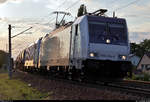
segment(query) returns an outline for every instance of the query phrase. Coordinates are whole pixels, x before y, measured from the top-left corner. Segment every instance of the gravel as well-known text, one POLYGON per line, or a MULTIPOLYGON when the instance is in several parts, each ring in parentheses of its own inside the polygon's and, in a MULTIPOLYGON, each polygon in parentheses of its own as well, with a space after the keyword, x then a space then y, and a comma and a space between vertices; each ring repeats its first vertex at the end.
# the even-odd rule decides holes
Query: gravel
POLYGON ((48 92, 50 97, 53 99, 51 100, 139 100, 140 98, 136 96, 129 95, 121 92, 115 92, 110 90, 104 89, 91 88, 89 87, 76 85, 64 82, 48 79, 46 79, 40 76, 36 75, 28 74, 29 73, 24 73, 16 71, 16 72, 13 73, 13 78, 17 79, 16 78, 21 80, 25 82, 29 85, 29 83, 32 87, 37 89, 42 92, 48 92))

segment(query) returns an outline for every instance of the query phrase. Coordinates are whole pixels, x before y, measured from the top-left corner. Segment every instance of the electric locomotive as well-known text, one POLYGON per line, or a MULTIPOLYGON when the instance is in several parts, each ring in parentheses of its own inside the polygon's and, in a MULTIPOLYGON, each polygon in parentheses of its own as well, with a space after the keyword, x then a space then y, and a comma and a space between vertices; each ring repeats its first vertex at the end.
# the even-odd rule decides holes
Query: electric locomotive
POLYGON ((131 63, 128 58, 130 51, 130 45, 128 36, 128 32, 126 20, 122 18, 102 16, 102 9, 93 13, 84 15, 77 18, 74 22, 70 22, 59 26, 51 32, 34 44, 33 47, 30 47, 24 50, 27 53, 24 57, 24 68, 32 70, 34 69, 39 70, 43 72, 49 72, 57 74, 62 73, 70 79, 81 79, 81 77, 89 77, 94 76, 95 79, 103 78, 107 78, 107 79, 111 78, 115 79, 120 78, 124 78, 129 71, 131 74, 131 63), (25 56, 32 56, 30 59, 25 56), (29 50, 27 51, 27 49, 31 49, 29 50))

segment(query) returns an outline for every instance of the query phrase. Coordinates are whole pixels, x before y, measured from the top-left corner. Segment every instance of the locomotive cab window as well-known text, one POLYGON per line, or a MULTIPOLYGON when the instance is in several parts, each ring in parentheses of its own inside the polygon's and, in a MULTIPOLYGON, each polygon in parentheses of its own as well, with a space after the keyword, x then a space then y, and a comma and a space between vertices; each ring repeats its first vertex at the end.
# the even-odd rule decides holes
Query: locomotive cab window
POLYGON ((110 32, 110 33, 112 37, 113 42, 117 44, 117 43, 121 43, 119 44, 123 43, 127 43, 127 33, 125 31, 125 26, 122 24, 109 24, 110 32))
POLYGON ((123 24, 112 23, 104 22, 96 22, 93 21, 89 22, 89 39, 90 43, 101 43, 118 45, 126 45, 127 43, 127 35, 126 26, 123 24), (109 40, 109 43, 108 42, 109 40))
POLYGON ((104 43, 105 41, 105 36, 107 35, 107 31, 106 27, 107 25, 108 24, 104 23, 90 22, 89 25, 89 38, 91 39, 89 39, 91 43, 104 43))

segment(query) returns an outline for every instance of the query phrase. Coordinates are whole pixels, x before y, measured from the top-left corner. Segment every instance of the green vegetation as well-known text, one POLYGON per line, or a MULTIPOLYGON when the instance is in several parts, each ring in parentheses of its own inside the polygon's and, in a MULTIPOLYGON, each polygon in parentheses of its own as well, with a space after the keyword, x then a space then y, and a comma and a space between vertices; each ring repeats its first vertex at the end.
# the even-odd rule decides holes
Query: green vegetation
POLYGON ((1 68, 3 64, 7 64, 8 60, 7 62, 8 58, 8 53, 5 52, 0 50, 0 68, 1 68))
POLYGON ((128 80, 135 80, 146 81, 150 81, 150 75, 146 73, 142 73, 139 75, 134 74, 133 73, 132 78, 125 78, 128 80))
POLYGON ((0 74, 3 73, 7 73, 8 71, 8 69, 6 68, 1 68, 0 70, 0 74))
POLYGON ((48 98, 48 99, 51 97, 47 97, 50 95, 47 93, 42 93, 31 87, 30 87, 26 84, 19 80, 14 80, 16 79, 9 80, 8 75, 9 74, 4 73, 2 74, 0 74, 0 99, 3 100, 43 100, 48 98))
POLYGON ((149 39, 145 39, 144 41, 139 44, 133 43, 131 43, 131 51, 132 55, 133 53, 140 57, 142 57, 146 52, 150 52, 150 40, 149 39))
MULTIPOLYGON (((142 57, 145 53, 150 52, 150 39, 145 39, 144 41, 138 44, 134 43, 131 43, 131 53, 136 55, 140 57, 142 57)), ((150 81, 150 75, 146 73, 140 73, 142 74, 138 75, 133 74, 132 80, 139 80, 146 81, 150 81)), ((133 71, 137 70, 136 67, 133 67, 133 71)))

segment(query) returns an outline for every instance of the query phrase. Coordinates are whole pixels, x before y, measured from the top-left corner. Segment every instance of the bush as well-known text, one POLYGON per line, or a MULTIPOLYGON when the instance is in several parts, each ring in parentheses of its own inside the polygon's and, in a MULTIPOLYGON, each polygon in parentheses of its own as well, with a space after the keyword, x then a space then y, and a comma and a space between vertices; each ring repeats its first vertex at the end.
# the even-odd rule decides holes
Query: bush
POLYGON ((144 76, 143 81, 150 81, 150 75, 145 73, 144 72, 144 76))
POLYGON ((133 74, 132 79, 133 80, 137 80, 146 81, 150 81, 150 75, 146 73, 141 73, 143 74, 137 75, 133 74))

